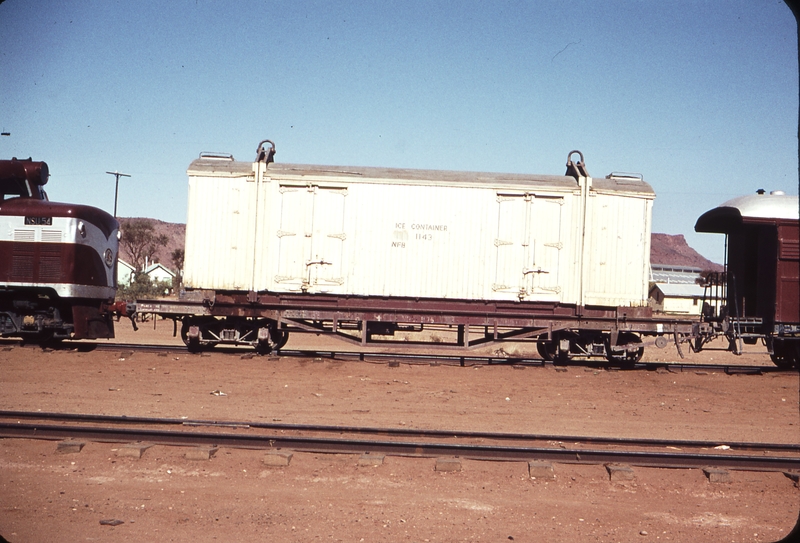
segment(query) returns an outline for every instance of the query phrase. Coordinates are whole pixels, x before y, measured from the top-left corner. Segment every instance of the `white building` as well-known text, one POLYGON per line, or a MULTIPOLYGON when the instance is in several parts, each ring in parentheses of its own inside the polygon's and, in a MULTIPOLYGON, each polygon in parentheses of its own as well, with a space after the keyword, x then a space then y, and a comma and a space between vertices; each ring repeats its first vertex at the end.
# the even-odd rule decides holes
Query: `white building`
POLYGON ((130 286, 133 276, 134 271, 134 267, 130 264, 121 259, 118 259, 117 270, 117 284, 120 286, 130 286))
POLYGON ((713 305, 717 305, 721 302, 712 296, 710 292, 707 293, 702 285, 701 269, 692 267, 651 264, 651 271, 649 297, 655 310, 667 313, 701 315, 704 301, 713 305))
POLYGON ((152 282, 165 282, 171 284, 176 275, 176 274, 160 263, 153 263, 145 268, 142 273, 150 278, 152 282))

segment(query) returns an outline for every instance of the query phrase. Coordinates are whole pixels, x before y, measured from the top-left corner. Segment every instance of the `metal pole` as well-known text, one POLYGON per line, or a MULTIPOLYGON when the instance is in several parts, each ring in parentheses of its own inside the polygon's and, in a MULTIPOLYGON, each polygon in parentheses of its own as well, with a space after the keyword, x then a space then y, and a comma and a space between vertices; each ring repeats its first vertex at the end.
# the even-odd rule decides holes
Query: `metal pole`
POLYGON ((112 172, 107 171, 106 174, 114 175, 116 179, 114 209, 114 217, 117 218, 117 209, 118 189, 119 179, 122 175, 122 177, 131 177, 130 175, 122 173, 116 171, 112 172))

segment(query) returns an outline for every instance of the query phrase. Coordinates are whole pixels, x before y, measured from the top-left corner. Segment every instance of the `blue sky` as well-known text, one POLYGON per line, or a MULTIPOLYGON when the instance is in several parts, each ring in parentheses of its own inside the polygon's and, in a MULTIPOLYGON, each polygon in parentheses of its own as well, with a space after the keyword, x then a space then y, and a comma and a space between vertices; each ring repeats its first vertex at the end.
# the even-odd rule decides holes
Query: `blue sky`
POLYGON ((52 174, 47 190, 52 200, 79 202, 114 210, 114 169, 133 176, 120 181, 119 214, 186 222, 187 165, 202 151, 229 152, 241 160, 253 160, 260 139, 273 139, 282 162, 562 174, 569 150, 583 151, 590 174, 599 178, 613 171, 640 173, 655 188, 654 231, 685 235, 692 246, 714 261, 722 262, 722 237, 692 232, 697 216, 731 198, 763 188, 797 194, 798 65, 796 20, 783 2, 776 0, 718 1, 387 1, 353 2, 172 0, 168 2, 7 0, 0 4, 0 128, 12 135, 0 138, 0 154, 47 161, 52 174))

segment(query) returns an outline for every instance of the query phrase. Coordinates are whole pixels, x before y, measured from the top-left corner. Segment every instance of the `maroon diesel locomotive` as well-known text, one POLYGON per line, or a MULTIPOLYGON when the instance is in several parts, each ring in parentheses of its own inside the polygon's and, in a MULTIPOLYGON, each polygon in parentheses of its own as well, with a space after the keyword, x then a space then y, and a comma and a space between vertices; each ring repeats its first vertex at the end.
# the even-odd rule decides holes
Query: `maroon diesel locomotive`
POLYGON ((0 161, 0 336, 29 338, 38 341, 45 340, 111 338, 114 334, 111 306, 116 293, 116 274, 119 238, 119 225, 116 219, 102 210, 84 205, 50 202, 43 188, 49 177, 47 163, 13 159, 0 161))

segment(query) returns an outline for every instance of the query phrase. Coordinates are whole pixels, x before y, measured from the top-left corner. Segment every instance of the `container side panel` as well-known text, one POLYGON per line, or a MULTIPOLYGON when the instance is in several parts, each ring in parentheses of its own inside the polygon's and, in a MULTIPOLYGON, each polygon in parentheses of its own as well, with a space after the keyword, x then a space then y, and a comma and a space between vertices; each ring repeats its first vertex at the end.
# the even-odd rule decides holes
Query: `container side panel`
POLYGON ((253 215, 252 202, 252 183, 248 183, 245 178, 227 178, 221 177, 207 178, 191 177, 189 183, 184 282, 189 288, 205 288, 243 290, 248 289, 252 272, 252 246, 254 235, 251 219, 253 215))
POLYGON ((646 269, 649 262, 647 233, 649 229, 650 217, 648 199, 599 194, 589 198, 587 213, 588 271, 586 278, 584 301, 587 305, 642 305, 646 303, 647 294, 646 269))
POLYGON ((534 185, 495 176, 460 182, 455 172, 447 182, 435 177, 438 172, 416 172, 413 179, 390 176, 394 170, 381 170, 381 177, 366 178, 357 171, 301 167, 268 168, 261 185, 253 181, 252 164, 234 163, 224 171, 190 171, 189 208, 186 242, 186 283, 188 287, 227 290, 255 290, 281 292, 320 292, 346 295, 416 297, 452 299, 554 301, 578 303, 581 291, 581 263, 589 269, 584 287, 586 304, 627 305, 642 303, 646 299, 651 199, 612 192, 592 192, 586 222, 586 262, 581 253, 583 231, 582 196, 570 179, 538 179, 534 185))
POLYGON ((440 187, 381 185, 360 184, 350 187, 346 205, 350 210, 345 217, 344 269, 348 278, 347 292, 387 296, 401 296, 481 299, 491 297, 491 285, 487 272, 493 268, 492 238, 489 217, 493 217, 494 194, 489 190, 440 187))

